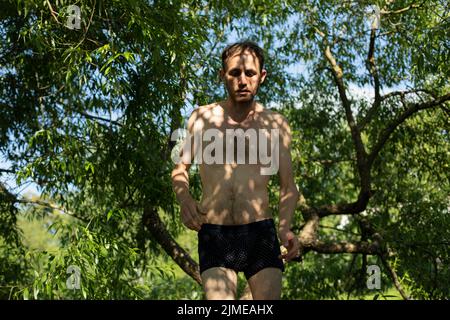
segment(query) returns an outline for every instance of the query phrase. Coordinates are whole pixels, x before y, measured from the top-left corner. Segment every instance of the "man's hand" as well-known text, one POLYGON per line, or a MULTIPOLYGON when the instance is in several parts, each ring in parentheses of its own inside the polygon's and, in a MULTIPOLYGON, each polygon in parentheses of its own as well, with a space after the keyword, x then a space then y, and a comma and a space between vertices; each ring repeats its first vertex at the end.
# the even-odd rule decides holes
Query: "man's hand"
POLYGON ((188 228, 197 231, 199 231, 201 227, 205 220, 205 214, 207 213, 201 211, 195 200, 191 197, 187 197, 187 198, 180 201, 181 209, 181 218, 184 225, 188 228))
POLYGON ((283 254, 279 257, 286 260, 286 261, 290 261, 299 257, 299 249, 300 247, 298 239, 293 232, 288 229, 282 229, 279 231, 279 235, 281 243, 287 250, 287 251, 288 252, 283 254))

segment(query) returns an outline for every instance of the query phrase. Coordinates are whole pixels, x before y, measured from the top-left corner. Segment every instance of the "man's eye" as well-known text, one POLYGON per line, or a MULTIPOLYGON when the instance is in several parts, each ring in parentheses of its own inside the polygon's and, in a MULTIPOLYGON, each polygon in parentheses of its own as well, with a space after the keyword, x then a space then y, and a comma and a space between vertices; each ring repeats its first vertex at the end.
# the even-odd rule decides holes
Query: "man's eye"
POLYGON ((255 75, 255 73, 253 72, 246 72, 246 76, 249 77, 251 77, 255 75))
POLYGON ((241 72, 239 71, 231 71, 230 74, 232 76, 239 76, 241 72))

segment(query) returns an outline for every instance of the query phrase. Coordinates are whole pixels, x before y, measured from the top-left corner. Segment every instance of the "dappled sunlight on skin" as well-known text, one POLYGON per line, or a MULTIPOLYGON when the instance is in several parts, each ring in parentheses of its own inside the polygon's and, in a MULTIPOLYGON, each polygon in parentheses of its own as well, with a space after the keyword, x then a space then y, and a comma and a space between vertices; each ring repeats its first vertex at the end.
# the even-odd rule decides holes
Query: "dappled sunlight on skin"
POLYGON ((248 281, 249 285, 252 290, 253 298, 255 300, 275 300, 280 299, 281 293, 281 283, 282 273, 280 269, 274 268, 267 268, 252 276, 248 281))
MULTIPOLYGON (((225 141, 220 144, 222 148, 222 164, 203 164, 203 158, 199 166, 203 194, 199 206, 206 215, 205 222, 217 224, 243 224, 271 218, 267 190, 270 175, 261 175, 261 168, 268 166, 261 164, 259 157, 255 157, 257 164, 249 164, 250 152, 259 152, 259 137, 257 142, 251 139, 245 139, 245 163, 239 165, 235 162, 225 164, 227 148, 225 141)), ((281 120, 277 121, 279 116, 262 108, 261 104, 256 104, 254 109, 244 121, 238 123, 228 116, 224 106, 225 101, 198 108, 196 112, 192 135, 199 134, 202 138, 205 130, 215 129, 223 133, 228 129, 255 129, 257 133, 261 129, 280 129, 281 120)), ((202 141, 201 146, 197 146, 195 158, 204 156, 205 148, 211 155, 212 148, 207 149, 211 141, 202 141)), ((271 156, 271 137, 270 132, 266 130, 263 135, 267 138, 265 154, 271 156)), ((234 144, 233 157, 237 152, 237 143, 234 144)))
POLYGON ((236 298, 237 288, 237 274, 232 270, 224 268, 212 268, 207 270, 202 273, 202 278, 203 286, 205 290, 206 298, 209 300, 232 300, 236 298))
MULTIPOLYGON (((200 107, 194 110, 188 121, 188 134, 181 151, 181 158, 172 173, 174 189, 181 206, 183 223, 188 227, 199 232, 200 269, 205 268, 202 277, 207 299, 234 299, 236 294, 236 274, 233 270, 217 267, 231 263, 232 269, 244 271, 245 275, 254 276, 261 274, 259 280, 252 281, 252 292, 261 292, 260 298, 278 298, 283 267, 276 234, 269 205, 268 184, 271 176, 278 173, 280 178, 279 235, 286 245, 294 243, 293 239, 287 239, 298 192, 293 179, 290 152, 290 131, 287 121, 281 115, 266 109, 254 99, 260 85, 265 79, 267 72, 262 67, 253 51, 233 52, 225 59, 220 74, 228 92, 227 100, 200 107), (262 233, 253 230, 248 234, 228 234, 231 240, 229 246, 225 246, 225 235, 211 236, 212 228, 231 226, 229 230, 236 230, 242 226, 246 229, 249 223, 260 222, 251 226, 271 226, 262 233), (202 197, 198 204, 189 193, 189 169, 192 163, 198 164, 202 187, 202 197), (251 251, 263 250, 251 259, 251 265, 245 267, 238 264, 247 261, 241 255, 251 254, 238 246, 243 244, 249 247, 251 251), (258 245, 251 244, 250 235, 257 238, 258 245), (220 240, 218 244, 210 239, 220 240), (221 256, 215 258, 214 252, 221 256), (223 246, 224 252, 218 252, 223 246)), ((295 254, 296 247, 292 246, 290 255, 295 254)))
MULTIPOLYGON (((288 149, 288 142, 285 138, 287 129, 287 123, 281 115, 265 109, 259 103, 255 103, 254 108, 249 112, 247 117, 240 122, 234 121, 227 111, 226 100, 209 105, 200 107, 193 112, 187 129, 192 138, 186 140, 187 145, 186 150, 191 150, 189 157, 199 164, 199 168, 202 186, 202 197, 197 208, 206 215, 202 217, 203 223, 224 224, 244 224, 262 220, 272 218, 267 191, 267 186, 271 176, 262 173, 261 169, 270 167, 266 162, 262 163, 263 158, 272 159, 271 141, 273 137, 270 130, 275 129, 280 131, 279 141, 282 150, 288 149), (227 163, 227 155, 230 151, 227 145, 225 131, 242 129, 245 135, 242 143, 238 143, 238 138, 234 138, 232 154, 232 161, 227 163), (236 154, 244 152, 244 163, 235 163, 238 159, 236 154), (215 130, 213 136, 205 139, 205 132, 215 130), (219 161, 205 163, 205 155, 219 161), (253 153, 256 163, 251 162, 253 153), (252 135, 246 135, 250 132, 256 132, 252 135), (216 139, 221 140, 216 146, 216 139), (195 136, 199 137, 196 143, 195 136), (239 149, 239 145, 245 149, 239 149)), ((179 179, 176 173, 173 179, 182 181, 186 174, 185 172, 179 172, 179 179)))
POLYGON ((253 191, 255 187, 255 181, 253 180, 249 180, 248 183, 248 187, 250 191, 253 191))

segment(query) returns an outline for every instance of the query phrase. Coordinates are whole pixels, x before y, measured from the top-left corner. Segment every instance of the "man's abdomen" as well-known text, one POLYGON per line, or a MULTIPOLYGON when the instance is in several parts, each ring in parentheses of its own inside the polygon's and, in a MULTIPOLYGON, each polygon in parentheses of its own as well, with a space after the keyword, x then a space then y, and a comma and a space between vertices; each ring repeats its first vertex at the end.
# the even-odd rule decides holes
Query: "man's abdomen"
POLYGON ((211 166, 200 168, 203 188, 203 196, 200 205, 200 209, 206 213, 206 223, 230 225, 244 224, 262 220, 273 217, 269 209, 269 204, 267 190, 268 176, 263 176, 259 175, 259 166, 255 166, 241 165, 237 166, 229 165, 220 166, 211 166))

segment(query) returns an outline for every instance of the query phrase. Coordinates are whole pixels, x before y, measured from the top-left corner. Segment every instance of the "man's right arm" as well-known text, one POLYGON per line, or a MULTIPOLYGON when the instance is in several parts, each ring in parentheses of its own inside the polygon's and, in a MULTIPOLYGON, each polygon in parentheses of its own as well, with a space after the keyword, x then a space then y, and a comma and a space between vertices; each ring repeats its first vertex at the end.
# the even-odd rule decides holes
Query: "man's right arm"
MULTIPOLYGON (((194 151, 192 139, 188 139, 185 142, 190 144, 190 153, 189 157, 184 156, 181 153, 180 161, 175 167, 172 172, 172 186, 181 208, 181 215, 182 221, 188 228, 199 231, 203 218, 198 210, 196 201, 194 200, 189 191, 189 169, 194 157, 194 151)), ((188 124, 188 130, 190 135, 193 136, 194 130, 194 124, 198 115, 198 110, 195 110, 189 119, 188 124)))
POLYGON ((189 190, 189 174, 188 174, 190 166, 189 164, 180 163, 175 166, 172 172, 172 186, 175 193, 177 199, 180 204, 188 200, 192 199, 189 190))

